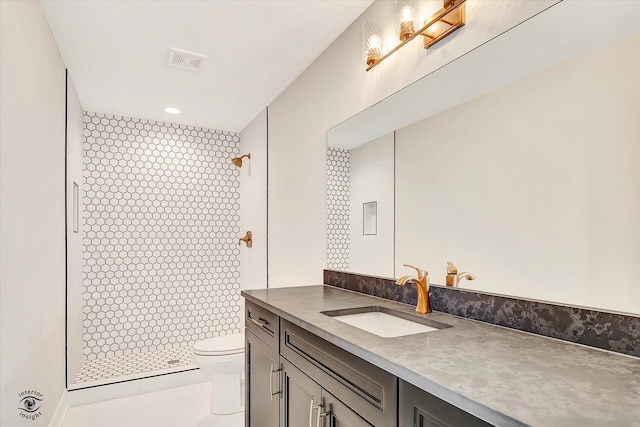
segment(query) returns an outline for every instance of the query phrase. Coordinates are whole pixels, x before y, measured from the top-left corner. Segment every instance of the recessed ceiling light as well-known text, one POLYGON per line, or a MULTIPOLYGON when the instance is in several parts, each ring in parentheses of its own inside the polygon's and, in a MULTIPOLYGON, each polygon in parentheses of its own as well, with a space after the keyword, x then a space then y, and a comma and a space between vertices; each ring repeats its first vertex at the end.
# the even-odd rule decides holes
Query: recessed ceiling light
POLYGON ((173 107, 168 107, 163 110, 166 112, 172 114, 179 114, 180 112, 181 111, 177 108, 173 107))

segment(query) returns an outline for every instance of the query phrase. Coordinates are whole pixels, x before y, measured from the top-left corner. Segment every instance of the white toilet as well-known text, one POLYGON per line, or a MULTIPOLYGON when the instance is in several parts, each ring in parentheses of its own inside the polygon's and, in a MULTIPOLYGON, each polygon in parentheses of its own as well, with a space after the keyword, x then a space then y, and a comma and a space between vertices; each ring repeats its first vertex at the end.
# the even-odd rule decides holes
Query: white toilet
POLYGON ((197 366, 207 375, 212 377, 212 390, 210 412, 214 414, 225 415, 237 413, 244 410, 244 334, 236 334, 216 337, 197 342, 193 348, 192 361, 197 366))

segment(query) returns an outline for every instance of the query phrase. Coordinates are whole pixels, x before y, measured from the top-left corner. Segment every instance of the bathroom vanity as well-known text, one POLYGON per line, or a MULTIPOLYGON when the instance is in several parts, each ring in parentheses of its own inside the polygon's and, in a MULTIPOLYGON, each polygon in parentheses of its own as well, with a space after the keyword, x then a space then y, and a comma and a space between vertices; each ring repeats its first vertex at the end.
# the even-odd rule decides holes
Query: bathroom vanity
POLYGON ((640 426, 640 359, 568 343, 440 313, 416 315, 412 306, 327 286, 242 291, 246 301, 246 426, 327 426, 538 426, 640 426), (338 318, 340 314, 360 313, 364 311, 382 311, 419 323, 436 326, 427 332, 389 337, 379 336, 370 325, 353 326, 338 318))

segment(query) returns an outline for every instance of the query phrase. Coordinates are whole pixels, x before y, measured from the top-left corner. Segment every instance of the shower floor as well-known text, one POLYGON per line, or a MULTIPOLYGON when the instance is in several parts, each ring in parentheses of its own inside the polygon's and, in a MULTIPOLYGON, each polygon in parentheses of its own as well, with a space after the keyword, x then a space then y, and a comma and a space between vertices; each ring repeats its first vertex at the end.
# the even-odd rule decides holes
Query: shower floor
POLYGON ((147 376, 151 374, 159 374, 195 368, 191 360, 192 346, 173 349, 168 349, 157 351, 90 360, 85 360, 76 376, 73 388, 103 383, 102 384, 147 376))

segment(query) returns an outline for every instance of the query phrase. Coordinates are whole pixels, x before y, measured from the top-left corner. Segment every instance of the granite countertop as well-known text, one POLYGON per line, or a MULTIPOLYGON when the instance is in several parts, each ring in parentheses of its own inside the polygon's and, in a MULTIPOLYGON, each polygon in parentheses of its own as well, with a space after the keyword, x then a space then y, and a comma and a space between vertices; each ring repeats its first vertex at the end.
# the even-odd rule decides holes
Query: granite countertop
POLYGON ((587 427, 592 426, 640 426, 640 358, 604 351, 437 312, 422 316, 454 326, 437 331, 394 338, 381 338, 320 313, 322 311, 376 305, 416 314, 411 306, 346 290, 321 285, 299 287, 242 291, 243 296, 301 327, 418 387, 494 425, 503 426, 587 427))

